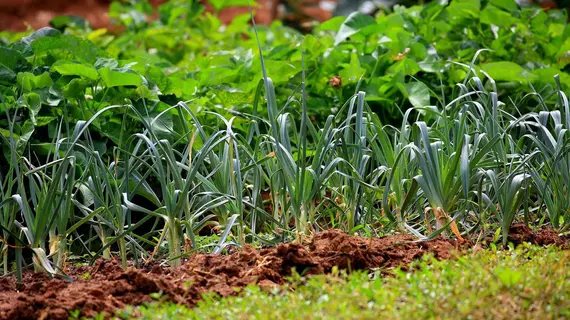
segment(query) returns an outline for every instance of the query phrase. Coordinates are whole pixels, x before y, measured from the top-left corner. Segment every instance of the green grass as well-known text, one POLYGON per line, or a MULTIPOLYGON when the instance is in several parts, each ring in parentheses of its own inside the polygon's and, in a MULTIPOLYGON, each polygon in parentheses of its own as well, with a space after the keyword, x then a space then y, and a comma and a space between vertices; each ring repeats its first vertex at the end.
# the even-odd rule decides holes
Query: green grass
MULTIPOLYGON (((418 270, 412 272, 394 271, 393 277, 376 277, 363 272, 355 273, 347 276, 340 274, 307 278, 297 277, 288 286, 267 293, 256 286, 247 287, 238 297, 222 298, 207 296, 194 310, 172 304, 158 302, 139 308, 143 319, 354 319, 558 319, 570 317, 570 281, 570 252, 551 247, 547 248, 525 245, 514 250, 486 251, 461 257, 456 260, 439 261, 426 257, 412 266, 418 270)), ((120 312, 121 318, 130 318, 135 309, 120 312)))

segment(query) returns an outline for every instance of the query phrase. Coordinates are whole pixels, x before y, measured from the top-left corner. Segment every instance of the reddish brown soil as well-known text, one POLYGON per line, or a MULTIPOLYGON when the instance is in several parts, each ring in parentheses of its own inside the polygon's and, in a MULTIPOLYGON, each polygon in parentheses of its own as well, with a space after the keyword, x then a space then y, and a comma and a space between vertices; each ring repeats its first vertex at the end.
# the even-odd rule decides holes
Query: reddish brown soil
MULTIPOLYGON (((59 15, 71 15, 83 17, 95 28, 100 28, 109 27, 110 23, 108 12, 108 7, 112 0, 76 0, 72 1, 66 0, 0 0, 0 31, 4 30, 17 31, 25 31, 28 24, 34 29, 49 26, 49 22, 55 17, 59 15)), ((256 21, 260 24, 269 24, 274 20, 277 13, 275 4, 268 0, 259 0, 259 5, 256 9, 256 21)), ((247 6, 236 6, 222 9, 219 13, 219 17, 223 23, 227 24, 231 22, 234 17, 238 15, 250 12, 247 6)), ((208 12, 214 12, 213 8, 207 1, 203 1, 208 12)), ((150 3, 156 6, 165 1, 163 0, 150 0, 150 3)))
POLYGON ((75 15, 84 17, 93 25, 98 28, 107 26, 109 24, 108 11, 109 0, 83 0, 79 1, 57 0, 0 0, 0 30, 22 31, 26 30, 26 24, 29 24, 32 28, 37 29, 48 26, 51 19, 58 15, 75 15))
POLYGON ((528 242, 539 245, 543 246, 544 245, 554 244, 560 246, 567 246, 567 239, 561 237, 552 229, 548 228, 544 228, 537 232, 533 232, 526 224, 522 223, 517 223, 510 228, 509 233, 508 240, 514 244, 514 245, 518 245, 524 242, 528 242))
MULTIPOLYGON (((294 244, 281 244, 276 247, 259 250, 248 247, 228 255, 217 255, 199 254, 186 261, 181 267, 171 271, 157 266, 144 270, 132 268, 124 271, 117 262, 100 260, 95 266, 74 268, 69 273, 75 281, 70 283, 59 279, 50 280, 45 275, 25 274, 24 288, 18 293, 14 278, 0 279, 0 319, 67 319, 68 311, 79 310, 83 316, 93 316, 105 311, 108 315, 128 305, 139 305, 152 300, 149 293, 162 292, 172 302, 189 306, 195 305, 203 293, 214 292, 222 296, 237 295, 237 289, 256 283, 263 287, 272 287, 284 283, 294 268, 299 274, 310 275, 330 272, 333 267, 352 270, 367 270, 379 268, 384 271, 398 267, 406 268, 409 263, 429 252, 439 259, 450 259, 454 253, 466 250, 471 244, 460 244, 454 240, 438 239, 426 242, 415 242, 411 236, 399 235, 376 239, 368 239, 350 236, 338 231, 327 231, 318 234, 305 246, 294 244), (85 273, 90 275, 89 281, 82 278, 85 273)), ((560 243, 555 238, 553 243, 560 243)))

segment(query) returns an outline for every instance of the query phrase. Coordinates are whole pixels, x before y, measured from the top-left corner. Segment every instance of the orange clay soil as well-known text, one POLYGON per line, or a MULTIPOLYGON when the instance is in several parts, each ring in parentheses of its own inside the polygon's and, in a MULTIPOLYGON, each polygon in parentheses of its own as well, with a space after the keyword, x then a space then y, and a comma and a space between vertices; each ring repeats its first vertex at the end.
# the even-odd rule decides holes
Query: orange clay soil
MULTIPOLYGON (((37 29, 49 26, 49 22, 55 17, 59 15, 71 15, 83 17, 95 28, 103 28, 111 26, 108 14, 110 0, 0 0, 0 31, 6 30, 15 31, 25 31, 28 23, 33 29, 37 29)), ((259 6, 255 8, 256 16, 256 21, 260 24, 269 25, 276 17, 277 12, 275 3, 269 0, 258 0, 259 6)), ((235 6, 222 9, 218 14, 221 21, 225 24, 230 23, 235 16, 242 14, 250 13, 247 6, 235 6)), ((212 13, 215 9, 206 1, 201 1, 206 7, 206 11, 212 13)), ((149 1, 154 7, 166 1, 165 0, 151 0, 149 1)))
MULTIPOLYGON (((461 244, 455 240, 439 239, 423 242, 415 242, 411 236, 401 235, 370 239, 348 235, 340 231, 332 230, 316 234, 306 246, 289 243, 281 244, 276 247, 257 250, 249 246, 227 255, 198 254, 185 261, 181 267, 171 270, 154 265, 145 269, 128 268, 125 272, 117 261, 99 260, 93 267, 79 267, 68 270, 73 282, 57 279, 50 279, 43 274, 24 273, 24 289, 16 291, 16 283, 13 277, 0 279, 0 319, 67 319, 69 311, 80 310, 82 316, 92 317, 104 311, 108 316, 128 305, 139 305, 153 300, 148 294, 161 292, 172 302, 192 307, 200 300, 203 293, 214 292, 222 296, 236 295, 239 289, 251 284, 257 284, 262 287, 271 287, 283 284, 294 268, 299 274, 310 275, 329 273, 335 265, 341 269, 360 270, 380 269, 385 271, 398 267, 406 268, 413 261, 430 252, 438 259, 451 259, 455 253, 461 253, 473 245, 468 242, 461 244), (83 274, 88 274, 90 279, 84 279, 83 274)), ((543 245, 548 244, 564 245, 566 241, 551 230, 545 229, 535 234, 527 227, 515 224, 511 240, 516 243, 528 241, 543 245)))

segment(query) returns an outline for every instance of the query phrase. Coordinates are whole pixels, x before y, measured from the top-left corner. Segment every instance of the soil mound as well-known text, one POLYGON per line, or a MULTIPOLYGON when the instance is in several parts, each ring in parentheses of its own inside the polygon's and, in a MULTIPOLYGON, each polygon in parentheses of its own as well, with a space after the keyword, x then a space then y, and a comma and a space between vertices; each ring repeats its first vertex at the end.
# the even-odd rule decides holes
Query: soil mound
POLYGON ((548 245, 552 244, 560 246, 567 246, 567 239, 559 236, 553 229, 549 228, 542 228, 537 232, 533 232, 531 228, 527 225, 523 223, 517 223, 512 225, 509 231, 508 241, 512 242, 514 245, 518 245, 524 242, 529 242, 538 245, 548 245))
MULTIPOLYGON (((327 273, 335 266, 350 270, 380 269, 385 271, 397 267, 406 267, 409 263, 429 252, 439 259, 450 259, 454 253, 467 249, 472 244, 446 239, 438 239, 422 242, 415 241, 411 236, 399 235, 382 238, 367 239, 348 235, 340 231, 334 230, 316 234, 306 246, 291 243, 281 244, 276 247, 258 250, 248 247, 228 255, 198 254, 189 259, 179 268, 172 270, 155 265, 144 270, 133 268, 124 271, 117 261, 99 260, 93 267, 79 267, 68 271, 74 282, 49 278, 31 273, 25 273, 24 288, 18 292, 14 278, 0 278, 0 319, 67 319, 70 311, 81 310, 81 316, 92 317, 102 312, 112 315, 114 311, 129 305, 139 305, 152 300, 149 294, 161 292, 167 300, 192 307, 206 292, 214 292, 222 296, 236 295, 239 288, 256 283, 263 287, 272 287, 284 283, 293 270, 304 275, 327 273)), ((547 242, 547 237, 535 235, 533 240, 547 242)))

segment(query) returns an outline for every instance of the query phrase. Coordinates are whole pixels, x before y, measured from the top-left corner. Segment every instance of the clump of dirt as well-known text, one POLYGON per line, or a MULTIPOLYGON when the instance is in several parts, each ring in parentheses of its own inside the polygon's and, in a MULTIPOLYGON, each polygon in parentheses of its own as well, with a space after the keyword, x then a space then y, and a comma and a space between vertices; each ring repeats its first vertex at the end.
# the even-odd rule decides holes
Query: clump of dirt
POLYGON ((110 0, 83 0, 79 1, 57 0, 44 1, 38 0, 22 0, 18 1, 8 0, 0 0, 0 30, 25 31, 27 22, 33 29, 38 29, 49 25, 49 21, 58 15, 72 15, 81 16, 85 18, 93 25, 97 28, 106 27, 109 23, 109 19, 107 13, 110 0))
POLYGON ((560 236, 551 228, 543 228, 536 232, 535 232, 527 225, 523 223, 517 223, 512 225, 509 231, 508 241, 513 243, 514 245, 518 245, 524 242, 528 242, 539 245, 550 245, 567 246, 567 239, 560 236))
POLYGON ((443 239, 421 242, 416 241, 410 236, 401 235, 370 239, 348 235, 340 231, 334 230, 316 234, 306 246, 292 243, 281 244, 276 247, 258 250, 248 246, 229 255, 198 254, 189 259, 179 268, 172 270, 154 265, 144 269, 130 268, 126 271, 121 268, 119 262, 100 260, 92 267, 81 267, 70 270, 69 275, 75 280, 71 283, 60 279, 49 279, 45 276, 26 273, 24 289, 17 291, 15 280, 11 278, 0 279, 0 319, 67 319, 69 311, 80 310, 82 316, 91 317, 103 312, 110 316, 115 310, 122 309, 129 305, 139 305, 152 300, 149 294, 161 292, 165 298, 175 303, 192 306, 201 299, 202 294, 214 292, 222 296, 236 295, 239 289, 251 284, 257 284, 265 288, 271 288, 284 283, 293 270, 305 276, 330 272, 334 266, 350 270, 365 270, 378 269, 386 271, 398 267, 406 267, 409 263, 429 252, 439 259, 447 259, 471 246, 468 242, 462 244, 454 240, 443 239))

